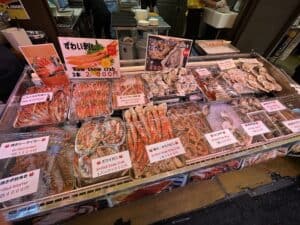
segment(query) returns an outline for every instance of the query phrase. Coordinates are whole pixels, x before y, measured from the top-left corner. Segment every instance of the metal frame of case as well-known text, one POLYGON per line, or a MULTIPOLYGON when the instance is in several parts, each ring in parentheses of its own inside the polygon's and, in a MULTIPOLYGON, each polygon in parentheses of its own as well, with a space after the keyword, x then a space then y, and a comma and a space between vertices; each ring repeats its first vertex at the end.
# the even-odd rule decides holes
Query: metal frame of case
MULTIPOLYGON (((240 159, 251 155, 255 155, 259 153, 266 152, 284 145, 292 144, 300 141, 300 135, 294 134, 279 140, 275 140, 260 146, 236 151, 228 152, 211 157, 207 159, 203 159, 185 167, 146 178, 131 180, 120 178, 80 188, 75 189, 71 191, 50 196, 40 199, 0 209, 10 221, 15 221, 36 216, 48 212, 52 210, 70 205, 74 205, 96 199, 101 199, 110 195, 133 189, 137 187, 142 187, 158 181, 174 177, 181 174, 189 174, 194 171, 204 168, 206 168, 217 165, 221 163, 236 159, 240 159)), ((260 56, 254 53, 255 54, 234 54, 213 56, 195 57, 191 57, 188 66, 192 67, 216 60, 229 58, 252 57, 258 57, 265 62, 268 68, 273 70, 272 71, 273 76, 275 72, 276 79, 280 78, 281 84, 286 92, 280 94, 287 97, 284 99, 291 99, 296 93, 288 84, 293 82, 287 75, 260 56)), ((11 116, 12 110, 16 110, 16 104, 21 89, 24 82, 28 82, 28 68, 26 68, 9 99, 6 107, 0 120, 0 124, 5 125, 2 129, 7 133, 9 120, 7 117, 11 116)), ((125 75, 142 71, 144 68, 144 60, 134 60, 130 61, 121 61, 122 66, 121 70, 125 75)))

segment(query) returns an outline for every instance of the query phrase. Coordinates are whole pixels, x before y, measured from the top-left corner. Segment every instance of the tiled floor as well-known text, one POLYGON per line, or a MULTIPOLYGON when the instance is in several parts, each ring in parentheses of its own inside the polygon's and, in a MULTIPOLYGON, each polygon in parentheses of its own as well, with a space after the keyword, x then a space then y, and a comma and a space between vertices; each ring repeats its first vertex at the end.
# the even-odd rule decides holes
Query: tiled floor
POLYGON ((216 202, 231 194, 235 194, 247 189, 255 188, 273 182, 270 175, 275 173, 281 176, 289 176, 294 177, 300 175, 300 159, 284 158, 280 158, 252 167, 246 168, 240 171, 235 171, 219 175, 219 176, 211 180, 198 182, 190 184, 185 187, 176 189, 171 192, 148 197, 142 199, 128 204, 113 208, 100 211, 96 213, 79 217, 66 223, 69 225, 85 224, 96 225, 113 225, 116 220, 122 218, 124 222, 130 220, 132 225, 146 225, 167 218, 207 206, 216 202))

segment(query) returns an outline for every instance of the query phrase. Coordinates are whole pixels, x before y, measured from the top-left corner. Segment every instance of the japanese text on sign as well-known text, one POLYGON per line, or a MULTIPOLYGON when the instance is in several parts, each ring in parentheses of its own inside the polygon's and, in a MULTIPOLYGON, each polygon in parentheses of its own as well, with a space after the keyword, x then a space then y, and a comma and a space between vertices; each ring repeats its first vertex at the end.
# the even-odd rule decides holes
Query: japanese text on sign
POLYGON ((131 95, 127 95, 117 96, 117 104, 119 107, 126 106, 140 105, 145 104, 145 98, 144 94, 135 94, 131 95))
POLYGON ((0 146, 0 159, 2 159, 14 157, 42 152, 47 150, 47 148, 49 140, 49 136, 44 136, 42 137, 28 139, 17 141, 2 143, 0 146))
POLYGON ((185 154, 185 150, 179 138, 175 138, 169 140, 153 144, 149 145, 146 145, 146 149, 150 163, 158 162, 159 161, 164 160, 180 155, 185 154))
POLYGON ((53 94, 52 92, 42 92, 44 93, 39 93, 33 94, 23 95, 21 99, 20 105, 23 106, 31 104, 39 103, 43 102, 50 101, 52 100, 53 94))
POLYGON ((211 76, 211 73, 208 69, 204 68, 200 68, 196 69, 196 71, 198 74, 200 78, 204 78, 209 76, 210 74, 211 76))
POLYGON ((260 64, 260 62, 255 58, 240 58, 239 61, 245 63, 260 64))
POLYGON ((236 138, 234 136, 228 129, 223 129, 225 130, 222 130, 206 134, 205 133, 205 137, 211 146, 211 147, 215 149, 218 148, 226 146, 237 143, 238 142, 236 138))
POLYGON ((233 68, 237 67, 236 66, 233 60, 232 59, 229 59, 220 61, 217 62, 220 69, 223 70, 227 70, 233 68))
POLYGON ((37 192, 39 180, 40 169, 36 169, 38 170, 35 170, 13 176, 6 178, 0 180, 0 202, 4 202, 13 199, 23 196, 31 194, 37 192))
POLYGON ((277 100, 273 100, 269 101, 261 102, 262 107, 268 112, 271 112, 278 111, 286 109, 286 107, 281 103, 277 100))
POLYGON ((266 134, 264 133, 269 133, 270 131, 262 121, 254 121, 256 122, 252 122, 241 124, 241 125, 247 134, 252 137, 257 135, 266 134))
POLYGON ((128 169, 132 167, 131 161, 130 158, 129 153, 128 151, 124 151, 122 152, 98 158, 92 160, 92 177, 94 178, 113 173, 128 169))
POLYGON ((283 121, 283 124, 294 133, 296 133, 300 132, 300 119, 297 119, 293 120, 283 121))

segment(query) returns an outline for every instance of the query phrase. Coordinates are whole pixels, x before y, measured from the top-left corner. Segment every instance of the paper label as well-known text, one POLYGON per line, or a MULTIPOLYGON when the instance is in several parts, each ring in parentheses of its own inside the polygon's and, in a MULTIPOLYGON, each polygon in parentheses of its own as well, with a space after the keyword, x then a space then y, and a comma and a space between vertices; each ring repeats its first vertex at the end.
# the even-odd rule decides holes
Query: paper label
POLYGON ((266 134, 264 133, 269 133, 270 131, 262 121, 254 121, 256 122, 252 122, 241 124, 241 125, 247 134, 252 137, 257 135, 266 134))
POLYGON ((117 104, 119 107, 126 106, 140 105, 145 104, 145 95, 143 94, 134 94, 132 95, 128 95, 116 96, 117 98, 117 104))
POLYGON ((23 106, 32 104, 45 102, 47 101, 51 101, 53 96, 53 92, 42 92, 44 93, 39 93, 33 94, 23 95, 21 99, 20 105, 23 106))
POLYGON ((211 75, 211 73, 208 69, 204 68, 200 68, 196 69, 196 71, 198 74, 200 78, 205 78, 211 75))
POLYGON ((73 79, 78 78, 118 78, 121 76, 120 71, 119 45, 118 40, 103 39, 85 38, 63 37, 58 37, 59 41, 62 52, 67 70, 69 74, 73 79))
POLYGON ((38 170, 33 170, 31 171, 6 178, 0 180, 0 202, 4 202, 13 199, 23 196, 31 194, 37 192, 39 180, 40 169, 36 169, 38 170))
POLYGON ((169 140, 153 144, 149 145, 146 145, 146 149, 150 163, 158 162, 159 161, 164 160, 180 155, 185 154, 185 150, 179 138, 175 138, 169 140))
POLYGON ((297 119, 293 120, 283 121, 282 123, 289 129, 294 133, 296 133, 300 132, 300 119, 297 119))
POLYGON ((128 151, 123 151, 118 153, 98 158, 92 160, 92 177, 94 178, 113 173, 125 170, 131 168, 132 166, 129 153, 128 151))
POLYGON ((271 112, 278 111, 286 109, 286 107, 281 103, 277 100, 273 100, 269 101, 261 102, 262 107, 268 112, 271 112))
POLYGON ((241 61, 239 62, 254 64, 260 64, 260 62, 255 58, 242 58, 238 60, 241 61))
POLYGON ((218 65, 221 70, 227 70, 233 68, 237 67, 236 66, 233 60, 231 59, 229 59, 227 60, 218 61, 217 63, 218 65))
POLYGON ((0 146, 0 159, 2 159, 14 157, 42 152, 47 150, 47 148, 49 140, 49 136, 44 136, 42 137, 28 139, 17 141, 2 143, 0 146))
POLYGON ((205 137, 213 149, 214 149, 226 146, 237 143, 238 142, 236 138, 234 136, 229 129, 223 129, 225 130, 221 130, 214 132, 206 134, 205 133, 205 137))

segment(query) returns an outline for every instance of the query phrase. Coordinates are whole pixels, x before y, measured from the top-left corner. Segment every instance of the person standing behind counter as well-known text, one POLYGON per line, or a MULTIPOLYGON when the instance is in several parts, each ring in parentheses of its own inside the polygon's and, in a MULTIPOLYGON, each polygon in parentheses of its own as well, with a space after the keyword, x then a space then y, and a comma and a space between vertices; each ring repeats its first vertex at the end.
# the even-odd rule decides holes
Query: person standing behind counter
POLYGON ((186 22, 186 28, 185 37, 187 38, 194 39, 198 39, 198 34, 200 26, 200 22, 203 15, 204 7, 217 8, 222 8, 226 6, 227 4, 226 0, 187 0, 187 9, 188 7, 186 22))
POLYGON ((83 0, 86 13, 89 15, 92 14, 93 20, 94 32, 96 36, 96 38, 103 38, 111 39, 111 14, 106 5, 104 1, 105 0, 83 0), (102 34, 103 29, 104 31, 104 37, 102 34))

